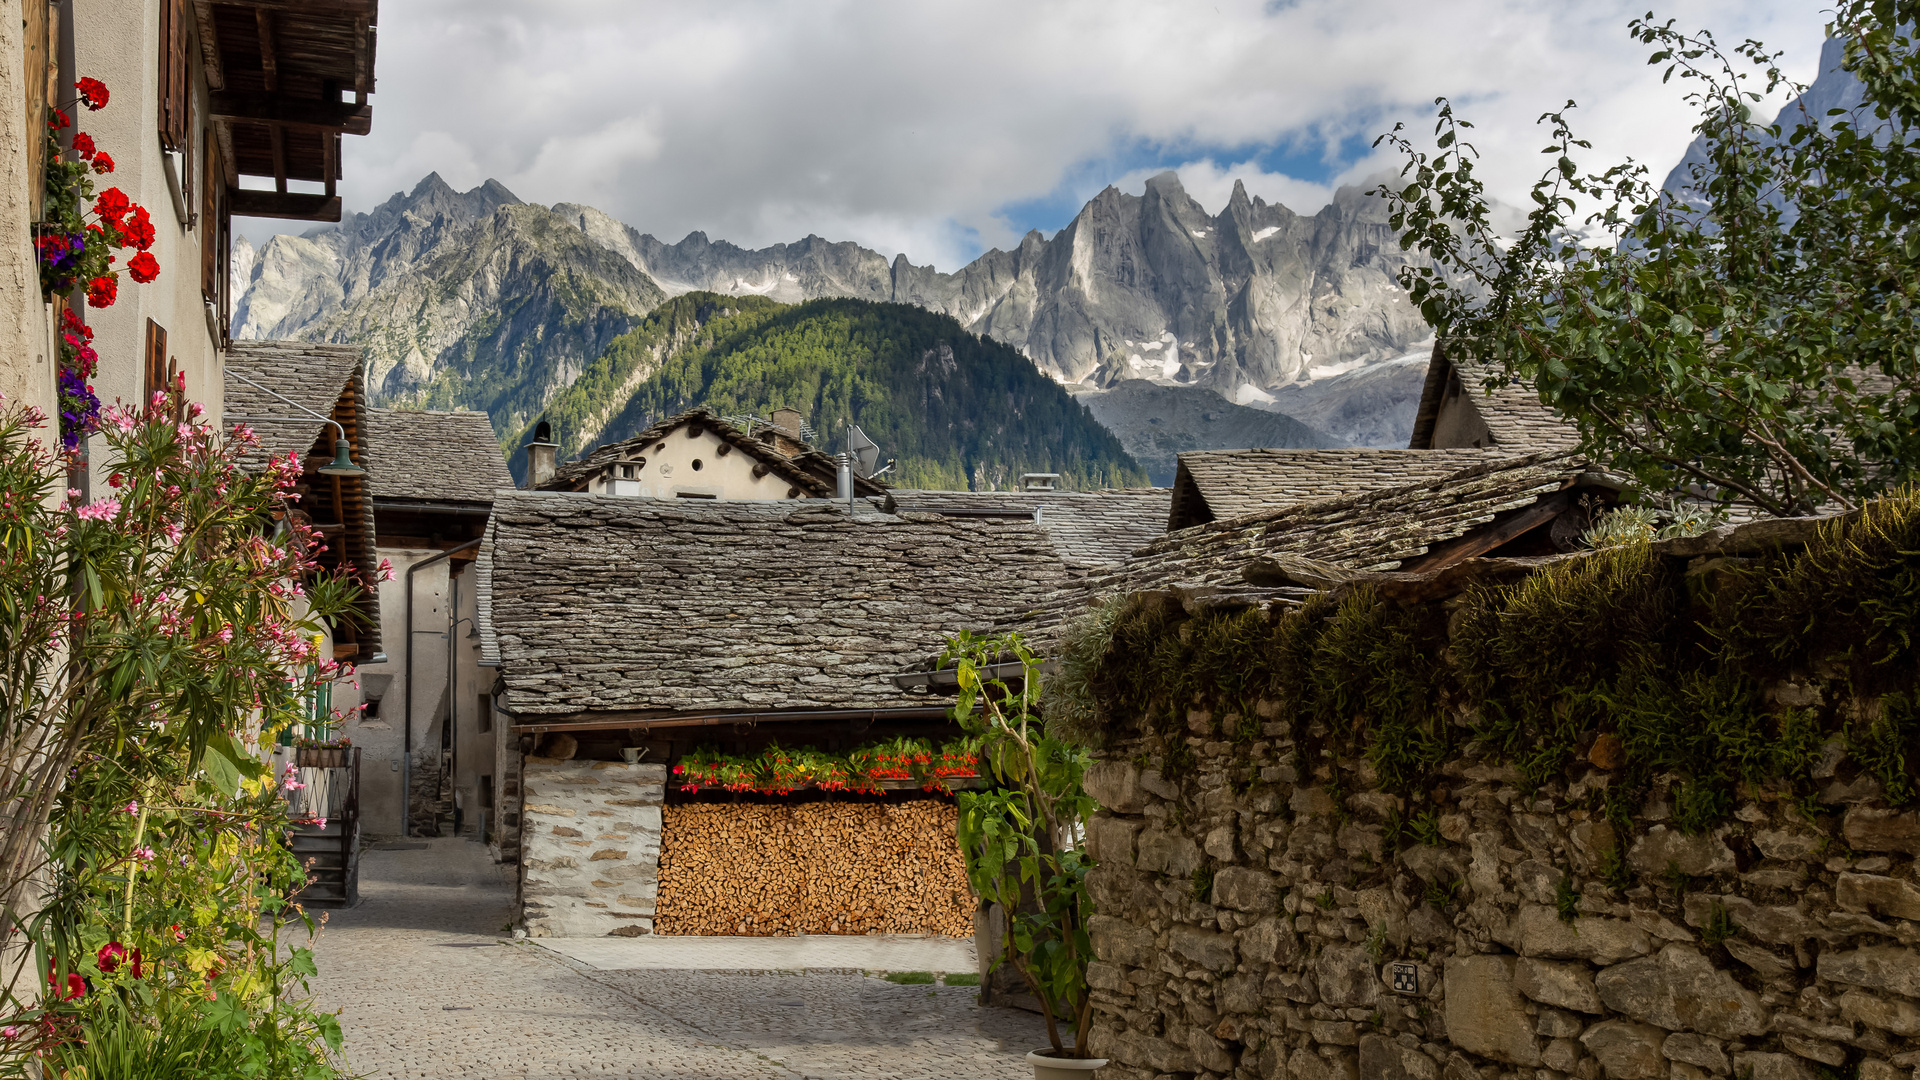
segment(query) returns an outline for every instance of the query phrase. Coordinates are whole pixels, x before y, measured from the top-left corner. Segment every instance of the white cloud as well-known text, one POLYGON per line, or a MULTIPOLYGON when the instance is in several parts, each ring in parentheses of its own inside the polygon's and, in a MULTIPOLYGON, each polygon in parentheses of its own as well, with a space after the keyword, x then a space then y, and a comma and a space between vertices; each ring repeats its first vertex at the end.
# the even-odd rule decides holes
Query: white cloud
MULTIPOLYGON (((1250 160, 1262 146, 1374 136, 1399 118, 1424 131, 1434 96, 1451 95, 1476 122, 1484 175, 1500 199, 1520 204, 1540 162, 1534 117, 1572 97, 1597 160, 1636 156, 1664 169, 1684 151, 1691 121, 1675 86, 1664 87, 1624 28, 1641 0, 1589 0, 1579 5, 1520 0, 1305 0, 1271 11, 1265 0, 741 0, 717 6, 671 0, 416 0, 383 6, 373 135, 347 141, 345 198, 363 210, 435 169, 461 188, 492 176, 529 201, 590 203, 670 242, 692 230, 754 246, 820 234, 952 268, 985 244, 1017 241, 1008 205, 1055 195, 1076 176, 1107 182, 1097 163, 1128 155, 1114 177, 1133 190, 1162 164, 1136 170, 1142 145, 1179 170, 1204 206, 1218 207, 1238 175, 1259 195, 1308 213, 1329 187, 1262 170, 1250 160)), ((1814 6, 1785 0, 1688 0, 1669 9, 1685 25, 1712 26, 1726 41, 1755 36, 1789 50, 1796 75, 1811 77, 1822 28, 1814 6)))

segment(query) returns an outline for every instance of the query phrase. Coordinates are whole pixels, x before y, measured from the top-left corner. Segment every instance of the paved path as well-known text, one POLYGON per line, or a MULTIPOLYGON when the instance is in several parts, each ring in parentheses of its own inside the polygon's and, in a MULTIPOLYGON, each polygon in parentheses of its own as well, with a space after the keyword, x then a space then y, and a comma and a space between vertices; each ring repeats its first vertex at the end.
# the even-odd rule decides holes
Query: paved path
POLYGON ((320 1007, 341 1009, 349 1068, 366 1077, 543 1080, 552 1077, 644 1078, 648 1080, 777 1080, 884 1077, 905 1080, 1001 1080, 1027 1072, 1023 1053, 1045 1040, 1039 1018, 1018 1011, 979 1008, 969 987, 899 985, 856 974, 603 969, 504 935, 512 912, 508 869, 491 864, 482 846, 451 838, 366 852, 361 860, 361 905, 332 914, 315 953, 322 974, 312 982, 320 1007))
POLYGON ((848 936, 803 935, 792 937, 723 937, 665 936, 634 938, 539 938, 534 943, 597 969, 608 970, 790 971, 819 970, 847 970, 890 972, 977 972, 977 962, 972 939, 898 935, 848 936))

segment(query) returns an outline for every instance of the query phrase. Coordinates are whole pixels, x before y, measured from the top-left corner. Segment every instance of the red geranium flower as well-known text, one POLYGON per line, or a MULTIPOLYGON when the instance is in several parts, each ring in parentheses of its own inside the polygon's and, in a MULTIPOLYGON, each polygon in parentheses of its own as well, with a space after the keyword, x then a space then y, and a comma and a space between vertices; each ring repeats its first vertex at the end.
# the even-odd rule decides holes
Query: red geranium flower
POLYGON ((84 132, 79 132, 74 135, 72 142, 72 148, 77 155, 83 159, 91 159, 96 151, 96 146, 90 135, 84 132))
POLYGON ((141 251, 129 261, 127 269, 129 273, 137 283, 149 283, 160 274, 160 267, 156 259, 147 251, 141 251))
POLYGON ((97 965, 103 973, 111 974, 117 970, 122 962, 130 961, 132 975, 136 978, 143 977, 142 955, 137 948, 130 951, 117 941, 112 941, 100 948, 96 956, 97 965))
POLYGON ((110 155, 104 152, 98 152, 93 161, 92 167, 96 174, 105 174, 114 171, 115 165, 110 155))
POLYGON ((144 207, 135 206, 128 218, 121 223, 121 231, 126 243, 143 251, 149 249, 154 242, 155 232, 147 212, 144 207))
POLYGON ((70 126, 71 121, 65 112, 55 107, 49 107, 48 125, 55 130, 61 130, 70 126))
POLYGON ((132 208, 131 200, 116 186, 100 192, 96 197, 92 209, 102 220, 118 224, 119 220, 132 208))
POLYGON ((100 308, 111 306, 115 302, 117 295, 117 278, 108 274, 90 280, 87 289, 87 302, 89 306, 100 308))
POLYGON ((99 80, 91 78, 81 78, 75 85, 82 101, 89 110, 96 111, 106 106, 109 100, 109 89, 99 80))

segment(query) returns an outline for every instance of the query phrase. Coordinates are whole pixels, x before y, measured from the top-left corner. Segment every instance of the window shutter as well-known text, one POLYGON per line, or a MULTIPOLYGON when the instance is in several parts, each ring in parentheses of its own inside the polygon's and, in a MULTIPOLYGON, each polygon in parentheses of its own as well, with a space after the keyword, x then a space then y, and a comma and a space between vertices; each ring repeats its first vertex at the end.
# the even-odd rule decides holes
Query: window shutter
POLYGON ((168 150, 185 151, 188 132, 187 116, 190 94, 190 81, 188 77, 187 50, 189 36, 188 17, 185 0, 160 0, 160 23, 159 126, 162 143, 168 150))
POLYGON ((224 181, 222 164, 218 152, 218 140, 210 127, 203 134, 204 145, 200 218, 199 224, 202 243, 202 282, 203 298, 209 301, 219 302, 221 288, 220 269, 222 262, 219 249, 222 230, 219 223, 216 191, 224 181))
POLYGON ((169 373, 167 357, 167 331, 152 319, 147 319, 143 387, 141 405, 143 409, 150 401, 155 392, 166 388, 169 373))

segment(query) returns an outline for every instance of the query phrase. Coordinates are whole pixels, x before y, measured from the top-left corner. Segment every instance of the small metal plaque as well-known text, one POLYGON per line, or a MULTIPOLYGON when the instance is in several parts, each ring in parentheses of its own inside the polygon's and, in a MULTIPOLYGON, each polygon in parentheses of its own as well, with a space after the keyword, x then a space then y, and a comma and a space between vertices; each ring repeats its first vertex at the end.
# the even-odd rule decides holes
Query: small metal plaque
POLYGON ((1420 993, 1418 968, 1417 964, 1396 962, 1391 965, 1391 985, 1394 992, 1399 994, 1416 995, 1420 993))

